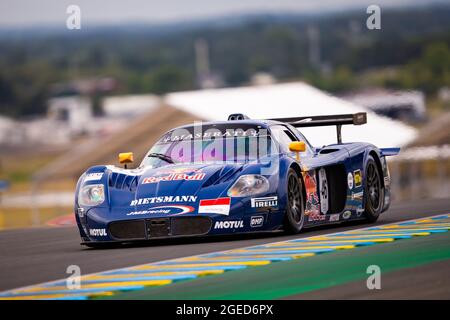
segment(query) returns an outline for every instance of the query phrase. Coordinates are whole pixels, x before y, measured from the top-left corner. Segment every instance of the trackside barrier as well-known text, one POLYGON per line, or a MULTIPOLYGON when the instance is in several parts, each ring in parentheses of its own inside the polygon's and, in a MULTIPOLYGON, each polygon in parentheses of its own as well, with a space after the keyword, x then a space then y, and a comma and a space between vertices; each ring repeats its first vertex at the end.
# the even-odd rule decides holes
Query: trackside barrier
POLYGON ((450 198, 450 145, 445 145, 441 146, 419 147, 402 150, 399 155, 388 159, 388 163, 391 173, 392 195, 394 200, 401 201, 416 199, 429 199, 450 198))

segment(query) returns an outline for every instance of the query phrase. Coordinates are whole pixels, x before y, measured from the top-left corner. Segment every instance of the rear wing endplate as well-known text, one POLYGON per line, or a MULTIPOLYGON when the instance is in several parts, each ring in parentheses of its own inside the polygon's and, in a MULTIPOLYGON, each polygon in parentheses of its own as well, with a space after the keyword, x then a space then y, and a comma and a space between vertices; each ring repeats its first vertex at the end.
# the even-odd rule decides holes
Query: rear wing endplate
POLYGON ((400 150, 400 148, 380 148, 381 157, 382 156, 394 156, 399 154, 400 150))

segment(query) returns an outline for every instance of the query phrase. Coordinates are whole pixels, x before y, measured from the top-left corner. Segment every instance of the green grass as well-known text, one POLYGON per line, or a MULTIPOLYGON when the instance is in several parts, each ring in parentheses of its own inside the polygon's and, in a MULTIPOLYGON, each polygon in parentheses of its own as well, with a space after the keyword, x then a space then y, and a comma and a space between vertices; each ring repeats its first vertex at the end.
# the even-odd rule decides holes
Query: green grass
POLYGON ((33 214, 32 208, 0 208, 0 230, 10 229, 25 228, 36 226, 41 226, 45 226, 47 221, 60 216, 67 215, 73 212, 73 207, 54 207, 52 208, 40 208, 38 212, 38 219, 39 223, 35 225, 33 214))

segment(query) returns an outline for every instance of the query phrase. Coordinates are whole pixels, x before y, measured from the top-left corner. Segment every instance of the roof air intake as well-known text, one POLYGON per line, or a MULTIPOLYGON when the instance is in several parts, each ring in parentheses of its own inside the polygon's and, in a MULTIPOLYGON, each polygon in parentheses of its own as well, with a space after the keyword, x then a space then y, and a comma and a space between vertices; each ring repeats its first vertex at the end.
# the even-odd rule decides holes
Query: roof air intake
POLYGON ((243 120, 250 119, 249 117, 243 114, 237 113, 235 114, 233 114, 229 115, 228 120, 229 121, 243 120))

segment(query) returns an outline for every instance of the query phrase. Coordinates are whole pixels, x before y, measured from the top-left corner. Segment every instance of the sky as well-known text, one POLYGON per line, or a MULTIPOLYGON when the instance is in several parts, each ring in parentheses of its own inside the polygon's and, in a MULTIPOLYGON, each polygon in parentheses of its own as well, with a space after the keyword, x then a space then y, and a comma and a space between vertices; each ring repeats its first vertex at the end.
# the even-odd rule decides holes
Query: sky
POLYGON ((226 16, 229 15, 255 13, 316 13, 354 9, 365 10, 370 4, 377 4, 385 8, 394 6, 398 7, 442 2, 450 3, 450 0, 316 0, 171 0, 47 0, 0 0, 0 27, 27 27, 41 25, 51 26, 64 25, 68 16, 66 10, 69 5, 78 5, 81 10, 81 17, 82 25, 100 25, 132 23, 168 23, 226 16))

